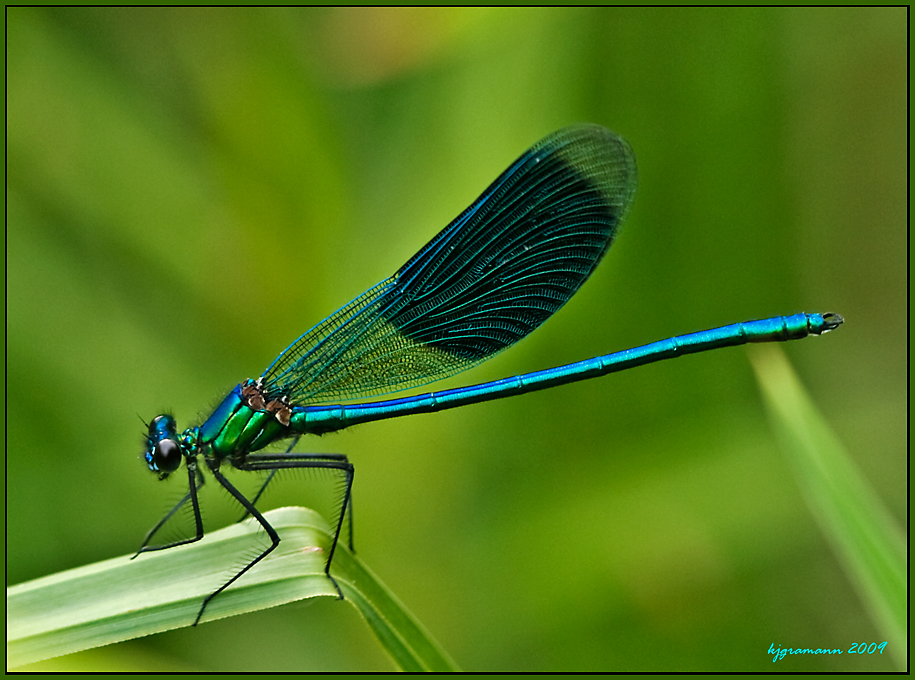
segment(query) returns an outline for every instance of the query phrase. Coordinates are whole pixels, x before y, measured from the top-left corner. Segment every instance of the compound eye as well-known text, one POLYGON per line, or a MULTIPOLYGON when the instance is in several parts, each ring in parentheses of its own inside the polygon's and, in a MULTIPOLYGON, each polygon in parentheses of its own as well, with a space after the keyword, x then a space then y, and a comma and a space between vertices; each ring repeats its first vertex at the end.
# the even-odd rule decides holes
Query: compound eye
POLYGON ((176 470, 180 465, 182 455, 180 447, 176 441, 172 439, 163 439, 155 445, 153 452, 153 462, 157 470, 166 475, 176 470))

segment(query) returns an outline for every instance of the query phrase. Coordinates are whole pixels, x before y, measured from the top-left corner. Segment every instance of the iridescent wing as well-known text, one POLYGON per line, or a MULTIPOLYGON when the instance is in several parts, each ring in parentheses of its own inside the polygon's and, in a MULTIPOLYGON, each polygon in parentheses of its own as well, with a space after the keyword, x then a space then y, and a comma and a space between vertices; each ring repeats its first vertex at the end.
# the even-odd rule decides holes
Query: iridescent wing
POLYGON ((472 204, 391 277, 374 286, 300 337, 275 360, 262 377, 265 392, 272 397, 287 396, 293 405, 315 404, 388 393, 430 383, 471 367, 522 339, 558 310, 588 278, 607 251, 633 200, 637 182, 635 158, 629 145, 616 135, 597 125, 576 125, 554 132, 526 151, 472 204))

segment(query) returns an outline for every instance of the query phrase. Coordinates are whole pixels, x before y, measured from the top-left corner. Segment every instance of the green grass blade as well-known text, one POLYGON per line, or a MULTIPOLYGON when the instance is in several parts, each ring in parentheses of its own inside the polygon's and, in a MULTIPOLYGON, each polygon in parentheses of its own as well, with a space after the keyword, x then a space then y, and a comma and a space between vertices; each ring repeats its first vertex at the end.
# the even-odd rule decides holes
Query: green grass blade
POLYGON ((907 662, 907 613, 906 548, 903 534, 879 498, 812 403, 781 349, 771 346, 751 347, 750 358, 774 425, 783 440, 790 462, 807 503, 879 630, 890 643, 887 647, 900 669, 905 669, 907 662))
POLYGON ((334 557, 334 573, 347 600, 359 609, 369 626, 395 661, 399 668, 405 671, 424 671, 451 672, 459 670, 454 662, 423 627, 371 571, 360 561, 356 560, 350 551, 340 555, 340 565, 334 557), (337 577, 338 569, 341 577, 337 577))
MULTIPOLYGON (((211 533, 196 543, 142 555, 133 560, 125 556, 63 572, 7 588, 7 666, 12 667, 185 626, 191 626, 204 598, 243 564, 241 556, 250 554, 254 532, 266 540, 264 532, 251 519, 211 533)), ((337 597, 336 591, 322 570, 331 541, 330 530, 321 516, 308 509, 287 506, 264 514, 283 539, 277 549, 208 605, 201 623, 312 597, 337 597)), ((405 670, 455 670, 455 664, 379 579, 341 544, 335 555, 333 572, 347 599, 361 613, 397 666, 405 670)))

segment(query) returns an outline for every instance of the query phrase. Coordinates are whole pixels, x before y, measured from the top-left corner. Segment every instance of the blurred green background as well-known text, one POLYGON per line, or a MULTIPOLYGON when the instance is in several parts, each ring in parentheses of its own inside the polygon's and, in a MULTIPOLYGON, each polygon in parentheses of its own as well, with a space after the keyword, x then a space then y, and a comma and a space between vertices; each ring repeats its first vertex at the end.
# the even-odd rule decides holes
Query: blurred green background
MULTIPOLYGON (((181 491, 181 478, 158 484, 139 460, 143 419, 171 409, 182 428, 200 420, 240 379, 257 376, 297 335, 403 264, 527 147, 552 130, 580 120, 601 123, 628 138, 640 162, 640 187, 633 213, 605 263, 577 296, 529 340, 443 387, 519 374, 733 321, 804 311, 839 311, 848 321, 838 332, 785 346, 813 397, 900 524, 907 526, 907 9, 7 9, 7 585, 130 552, 181 491)), ((893 669, 888 655, 788 657, 773 667, 769 645, 841 647, 882 639, 811 517, 772 434, 743 349, 730 349, 645 367, 604 379, 454 411, 372 424, 300 443, 299 450, 347 453, 355 464, 356 547, 363 558, 466 670, 860 671, 893 669)), ((353 608, 336 601, 277 608, 66 657, 41 667, 80 670, 387 670, 391 664, 353 608)), ((305 477, 277 484, 264 507, 310 503, 316 482, 305 477)), ((208 528, 232 521, 223 493, 205 498, 208 528)))

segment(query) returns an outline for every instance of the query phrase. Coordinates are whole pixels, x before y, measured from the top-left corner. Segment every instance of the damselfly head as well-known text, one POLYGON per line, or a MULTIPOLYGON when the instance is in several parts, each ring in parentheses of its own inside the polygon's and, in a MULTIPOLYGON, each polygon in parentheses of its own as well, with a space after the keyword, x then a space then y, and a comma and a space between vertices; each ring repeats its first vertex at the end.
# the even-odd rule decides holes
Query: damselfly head
POLYGON ((172 416, 164 414, 156 417, 149 423, 144 457, 149 469, 159 475, 159 480, 164 479, 179 467, 182 459, 182 450, 178 440, 175 421, 172 416))

